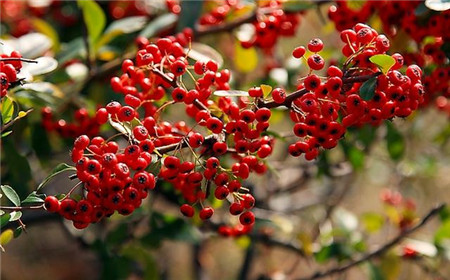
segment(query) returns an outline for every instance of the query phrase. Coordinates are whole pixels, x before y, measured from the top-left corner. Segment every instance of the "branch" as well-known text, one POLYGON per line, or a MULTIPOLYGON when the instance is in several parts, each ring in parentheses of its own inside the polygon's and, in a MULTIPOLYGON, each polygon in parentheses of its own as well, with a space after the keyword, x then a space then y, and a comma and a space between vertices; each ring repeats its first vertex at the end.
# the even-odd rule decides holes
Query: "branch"
POLYGON ((0 62, 6 61, 4 62, 11 61, 20 61, 28 63, 38 63, 38 61, 37 60, 21 58, 9 57, 11 58, 0 58, 0 62))
POLYGON ((224 23, 216 25, 208 26, 198 26, 194 32, 194 38, 198 38, 209 34, 213 34, 221 32, 229 32, 242 25, 246 23, 250 23, 256 20, 257 18, 257 13, 258 12, 254 11, 253 12, 243 17, 238 19, 235 21, 228 23, 224 23))
POLYGON ((392 247, 396 245, 406 237, 416 231, 422 227, 441 211, 445 206, 445 204, 440 204, 440 205, 430 210, 428 214, 424 216, 420 222, 416 225, 406 230, 401 233, 396 237, 378 249, 364 255, 358 259, 352 261, 342 266, 335 267, 325 271, 315 273, 307 277, 296 279, 299 280, 309 280, 318 279, 333 275, 337 273, 343 272, 351 268, 367 261, 373 258, 379 257, 388 250, 392 247))
POLYGON ((0 210, 16 211, 20 211, 26 209, 33 210, 42 209, 44 205, 43 203, 39 205, 29 206, 0 206, 0 210))
MULTIPOLYGON (((274 108, 282 106, 290 107, 292 102, 296 99, 300 97, 309 92, 309 91, 305 89, 301 89, 294 92, 288 95, 285 100, 282 104, 277 103, 274 101, 268 101, 260 100, 258 104, 259 107, 274 108)), ((345 78, 343 80, 343 84, 351 84, 355 83, 364 82, 370 79, 371 78, 376 77, 382 74, 381 72, 375 72, 375 73, 367 75, 353 77, 345 78)))
MULTIPOLYGON (((175 149, 188 147, 188 143, 183 139, 181 145, 178 143, 170 144, 165 146, 157 147, 155 149, 158 153, 163 154, 167 153, 171 151, 174 151, 175 149)), ((206 137, 205 138, 202 145, 206 145, 214 143, 216 140, 214 135, 210 135, 206 137)))

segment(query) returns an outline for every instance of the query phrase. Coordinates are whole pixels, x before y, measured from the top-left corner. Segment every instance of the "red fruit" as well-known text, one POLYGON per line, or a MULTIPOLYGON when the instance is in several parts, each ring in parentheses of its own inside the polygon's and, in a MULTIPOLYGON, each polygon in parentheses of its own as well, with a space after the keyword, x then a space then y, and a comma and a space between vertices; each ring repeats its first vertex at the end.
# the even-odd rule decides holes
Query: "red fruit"
POLYGON ((172 73, 176 76, 179 76, 185 73, 186 69, 186 65, 183 61, 179 60, 176 60, 175 62, 171 64, 170 68, 172 73))
POLYGON ((186 204, 184 204, 180 206, 180 211, 184 216, 189 217, 193 217, 193 216, 195 212, 194 208, 190 205, 186 204))
POLYGON ((222 200, 226 198, 229 194, 230 192, 228 188, 224 186, 218 186, 215 191, 215 197, 220 200, 222 200))
POLYGON ((88 136, 86 135, 82 135, 78 137, 77 137, 75 141, 74 142, 74 148, 82 151, 87 148, 90 142, 90 140, 88 136))
POLYGON ((211 217, 214 213, 214 209, 210 207, 206 207, 204 208, 200 211, 199 216, 202 220, 206 220, 210 218, 211 218, 211 217))
POLYGON ((283 103, 286 99, 286 93, 284 89, 280 88, 275 88, 272 92, 272 97, 275 102, 279 104, 283 103))
POLYGON ((319 38, 315 38, 310 41, 309 42, 307 46, 309 51, 314 52, 316 53, 321 51, 323 48, 323 42, 319 38))
POLYGON ((323 58, 318 54, 314 54, 310 56, 307 61, 309 67, 313 70, 321 70, 324 66, 325 63, 323 58))
POLYGON ((261 97, 263 96, 263 92, 261 88, 259 87, 253 87, 248 90, 249 96, 254 97, 254 98, 261 97))
POLYGON ((245 226, 248 225, 252 225, 255 221, 255 217, 253 213, 251 212, 244 212, 244 213, 240 215, 239 220, 241 224, 245 226))
POLYGON ((180 159, 174 156, 169 156, 164 159, 164 166, 170 169, 177 169, 179 167, 180 163, 180 159))
POLYGON ((44 205, 45 209, 50 212, 53 213, 58 212, 60 209, 60 201, 54 196, 48 196, 45 198, 44 205))
POLYGON ((229 212, 233 215, 238 215, 242 213, 244 209, 244 206, 240 203, 235 203, 237 202, 230 204, 229 212))
POLYGON ((303 57, 306 52, 306 48, 302 46, 300 46, 294 49, 292 54, 294 58, 299 58, 303 57))

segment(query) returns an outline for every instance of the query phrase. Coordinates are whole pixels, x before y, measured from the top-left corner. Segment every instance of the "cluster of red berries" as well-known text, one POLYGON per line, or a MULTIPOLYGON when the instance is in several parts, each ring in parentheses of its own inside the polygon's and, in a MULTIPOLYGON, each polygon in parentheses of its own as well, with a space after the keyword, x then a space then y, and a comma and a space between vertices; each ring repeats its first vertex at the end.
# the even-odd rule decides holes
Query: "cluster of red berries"
MULTIPOLYGON (((251 40, 241 42, 242 46, 246 48, 249 48, 253 46, 266 50, 270 52, 280 36, 294 36, 297 28, 300 22, 300 13, 287 13, 283 11, 281 5, 283 1, 276 0, 272 0, 265 3, 258 3, 258 15, 253 23, 255 30, 255 34, 251 40)), ((234 13, 237 13, 245 7, 240 1, 228 1, 219 5, 203 16, 199 19, 199 25, 217 25, 225 22, 226 18, 234 13)))
POLYGON ((147 13, 144 3, 138 0, 120 1, 114 0, 116 1, 108 1, 108 6, 109 14, 115 19, 120 19, 125 17, 142 15, 146 15, 147 13))
MULTIPOLYGON (((331 65, 327 70, 328 77, 322 78, 315 74, 311 74, 301 81, 298 88, 303 94, 291 103, 291 119, 296 123, 293 129, 295 134, 301 139, 289 147, 289 153, 295 157, 305 153, 305 158, 309 160, 316 158, 319 152, 318 148, 322 147, 328 149, 335 147, 338 141, 344 134, 347 127, 354 125, 370 124, 379 125, 383 120, 395 117, 405 117, 411 114, 423 100, 424 90, 421 81, 422 71, 417 65, 407 66, 406 76, 397 71, 403 64, 403 57, 399 54, 392 55, 396 62, 386 74, 382 74, 369 58, 377 54, 385 54, 389 47, 389 40, 383 35, 379 35, 375 30, 364 24, 358 24, 352 29, 347 29, 341 32, 341 38, 345 45, 342 51, 348 58, 345 64, 349 67, 343 71, 337 67, 331 65), (348 76, 372 75, 378 72, 378 77, 372 76, 376 81, 373 96, 368 100, 364 100, 360 93, 361 87, 365 81, 358 81, 348 76), (341 120, 337 119, 341 115, 341 120)), ((322 51, 323 45, 320 39, 312 39, 307 46, 308 50, 314 53, 307 60, 311 71, 324 69, 324 60, 317 52, 322 51)), ((293 56, 297 58, 303 57, 306 51, 306 47, 300 46, 294 50, 293 56)), ((275 102, 283 103, 285 98, 278 98, 278 92, 274 98, 275 102)))
POLYGON ((82 135, 75 140, 72 152, 72 160, 76 165, 76 174, 83 189, 83 198, 77 201, 70 197, 71 191, 60 201, 54 197, 47 197, 45 204, 46 209, 51 212, 57 212, 63 217, 72 221, 75 227, 79 229, 87 227, 91 223, 97 222, 106 216, 110 216, 116 211, 123 215, 128 215, 141 205, 142 200, 148 196, 148 191, 155 188, 155 176, 145 170, 152 161, 151 153, 153 148, 151 141, 142 141, 139 145, 131 144, 121 150, 115 141, 108 141, 98 136, 91 139, 87 135, 82 135))
POLYGON ((43 3, 35 3, 27 1, 3 0, 0 3, 1 21, 8 29, 8 33, 15 37, 19 37, 34 30, 34 27, 31 19, 34 17, 40 17, 38 18, 47 17, 64 26, 71 26, 77 23, 79 18, 80 14, 74 3, 70 3, 67 1, 58 0, 46 1, 44 6, 43 3))
POLYGON ((11 84, 17 81, 17 74, 22 67, 22 61, 19 59, 22 58, 20 53, 16 51, 12 51, 10 55, 2 54, 0 56, 0 98, 4 97, 7 93, 7 91, 11 84))
POLYGON ((355 2, 349 1, 336 1, 336 5, 330 6, 328 13, 329 18, 335 23, 336 29, 340 31, 350 28, 360 22, 367 22, 372 15, 377 12, 382 22, 384 32, 390 36, 395 36, 397 29, 401 28, 417 42, 421 42, 424 37, 431 36, 442 37, 448 39, 449 37, 446 27, 450 25, 450 11, 445 11, 441 13, 418 13, 417 9, 419 5, 423 5, 424 1, 366 1, 362 2, 361 6, 355 8, 355 2))
POLYGON ((81 135, 85 134, 91 137, 99 134, 100 124, 96 120, 95 116, 91 117, 86 109, 84 108, 77 109, 73 114, 74 121, 72 123, 65 120, 64 119, 54 120, 54 113, 51 107, 44 107, 41 111, 42 118, 41 123, 44 128, 47 132, 56 131, 62 138, 75 138, 81 135))

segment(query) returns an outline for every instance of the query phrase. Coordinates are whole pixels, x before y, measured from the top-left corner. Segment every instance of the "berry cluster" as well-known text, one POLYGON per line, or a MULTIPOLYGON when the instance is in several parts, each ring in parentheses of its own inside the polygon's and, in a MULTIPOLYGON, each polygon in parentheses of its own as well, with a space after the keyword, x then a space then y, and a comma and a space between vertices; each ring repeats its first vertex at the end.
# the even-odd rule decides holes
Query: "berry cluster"
POLYGON ((20 53, 16 51, 12 51, 10 55, 2 54, 0 56, 0 98, 4 97, 7 93, 7 90, 18 81, 17 74, 22 67, 22 61, 20 60, 22 57, 20 53))
POLYGON ((352 7, 362 2, 355 2, 342 0, 336 1, 336 5, 330 6, 328 13, 329 18, 334 22, 337 30, 341 31, 347 29, 360 22, 367 22, 372 15, 377 12, 383 24, 383 31, 390 36, 394 36, 399 28, 403 30, 417 42, 421 42, 424 37, 429 36, 443 37, 447 40, 449 37, 445 27, 450 25, 450 11, 445 11, 441 13, 418 13, 417 9, 419 5, 423 5, 424 1, 365 1, 358 7, 352 7))
MULTIPOLYGON (((255 33, 252 39, 248 41, 242 41, 241 43, 243 47, 248 48, 254 46, 265 50, 271 52, 279 37, 282 36, 294 36, 297 28, 300 22, 300 13, 287 13, 283 11, 281 5, 283 1, 275 0, 271 0, 264 3, 258 3, 258 8, 257 15, 252 23, 255 29, 255 33)), ((205 26, 221 24, 225 22, 227 17, 236 13, 237 15, 245 6, 239 1, 227 1, 224 3, 220 4, 214 8, 208 13, 202 16, 199 20, 199 24, 205 26)))
MULTIPOLYGON (((343 70, 331 65, 327 70, 328 77, 322 78, 315 74, 308 75, 298 86, 300 97, 295 99, 290 105, 291 109, 291 119, 296 123, 293 130, 295 135, 301 139, 289 147, 289 153, 295 157, 305 153, 305 158, 309 160, 316 158, 319 152, 318 148, 322 147, 328 149, 335 147, 338 141, 344 134, 347 127, 354 125, 370 124, 379 125, 383 120, 395 117, 405 117, 418 107, 423 100, 423 88, 421 81, 422 70, 416 65, 407 66, 406 76, 397 71, 403 64, 403 57, 399 54, 392 55, 396 62, 385 75, 379 72, 377 66, 368 59, 377 54, 385 54, 389 47, 389 40, 383 35, 379 35, 375 30, 364 24, 358 24, 352 29, 348 29, 341 32, 341 38, 345 45, 342 50, 343 54, 348 57, 343 70), (348 75, 357 76, 368 76, 376 80, 373 96, 368 100, 364 100, 360 94, 361 85, 368 80, 361 81, 348 75)), ((324 69, 324 61, 318 52, 322 51, 323 45, 320 39, 312 39, 307 46, 308 50, 315 53, 308 57, 307 62, 311 71, 324 69)), ((306 47, 300 46, 294 50, 293 56, 297 58, 303 57, 306 51, 306 47)), ((280 89, 274 97, 275 103, 282 103, 286 101, 278 96, 280 89)))
POLYGON ((119 145, 114 141, 108 141, 98 136, 91 139, 87 135, 82 135, 75 140, 72 152, 72 161, 76 164, 77 176, 80 181, 75 187, 81 184, 83 188, 83 198, 77 201, 70 197, 72 190, 60 201, 52 197, 47 197, 45 204, 46 209, 51 212, 57 212, 66 219, 73 221, 74 226, 79 229, 87 227, 91 223, 97 222, 106 216, 110 216, 116 211, 123 215, 128 215, 141 205, 142 200, 148 196, 148 191, 155 187, 155 176, 144 169, 153 161, 151 154, 153 147, 150 141, 143 141, 138 145, 129 145, 122 150, 119 149, 119 145))
POLYGON ((255 199, 241 183, 253 173, 265 173, 267 168, 263 160, 273 152, 274 139, 266 134, 271 116, 271 108, 285 106, 290 107, 291 119, 295 122, 294 133, 301 139, 289 147, 289 152, 296 157, 304 153, 307 160, 317 157, 320 147, 333 148, 349 126, 370 123, 377 126, 382 120, 399 116, 404 117, 417 107, 422 98, 421 69, 416 66, 408 66, 405 76, 397 71, 403 64, 402 57, 397 54, 393 55, 397 62, 384 76, 369 59, 376 54, 383 54, 389 49, 389 42, 384 35, 379 35, 369 26, 358 24, 353 29, 343 31, 341 37, 346 45, 343 50, 348 59, 342 69, 332 65, 327 71, 328 77, 321 77, 311 72, 323 70, 325 62, 320 54, 324 46, 320 39, 311 40, 307 48, 313 54, 306 59, 306 48, 297 47, 292 54, 297 58, 305 58, 311 71, 300 83, 296 92, 289 94, 279 87, 271 91, 272 100, 266 100, 265 93, 261 87, 254 87, 245 92, 239 91, 236 98, 229 89, 230 71, 226 69, 219 70, 219 65, 213 60, 189 60, 189 49, 185 49, 192 37, 192 31, 188 29, 174 36, 157 39, 153 44, 143 37, 137 40, 139 49, 134 60, 125 60, 122 65, 123 75, 110 79, 113 90, 124 95, 124 104, 114 101, 97 110, 95 119, 99 126, 109 121, 128 141, 128 146, 122 148, 112 139, 82 136, 75 141, 72 157, 77 166, 77 175, 85 189, 82 206, 88 201, 98 214, 83 215, 83 209, 69 208, 67 217, 75 221, 77 227, 83 227, 116 210, 123 214, 129 214, 155 185, 155 176, 172 184, 175 190, 183 195, 184 204, 179 208, 183 215, 191 217, 197 213, 205 221, 213 216, 214 212, 209 201, 213 199, 230 201, 229 211, 231 215, 239 216, 237 225, 218 227, 220 234, 228 236, 236 236, 250 231, 255 220, 254 214, 250 211, 255 203, 255 199), (184 106, 187 115, 196 121, 191 127, 182 121, 172 123, 162 119, 165 108, 184 106), (373 97, 365 101, 360 95, 360 88, 368 79, 377 79, 373 97), (161 162, 161 168, 153 174, 145 171, 149 165, 161 162), (135 194, 136 189, 140 199, 131 201, 130 193, 135 194), (162 101, 168 95, 170 100, 162 101))
POLYGON ((56 131, 62 138, 75 138, 78 136, 85 134, 89 136, 95 136, 99 134, 100 124, 96 121, 95 117, 91 117, 88 112, 85 108, 81 108, 76 110, 73 115, 74 117, 74 122, 70 123, 63 119, 54 120, 54 113, 51 107, 44 107, 41 111, 42 120, 41 123, 44 128, 47 132, 56 131))

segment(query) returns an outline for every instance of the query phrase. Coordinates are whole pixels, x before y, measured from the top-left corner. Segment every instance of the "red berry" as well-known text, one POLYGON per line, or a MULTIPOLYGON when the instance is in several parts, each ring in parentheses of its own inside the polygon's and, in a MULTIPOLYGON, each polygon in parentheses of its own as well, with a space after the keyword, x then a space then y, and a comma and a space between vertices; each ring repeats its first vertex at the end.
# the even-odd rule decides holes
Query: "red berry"
POLYGON ((214 213, 214 212, 213 208, 209 207, 206 207, 204 208, 200 211, 199 216, 202 220, 206 220, 210 218, 211 218, 211 217, 214 213))
POLYGON ((195 212, 194 208, 190 205, 186 204, 184 204, 180 206, 180 211, 184 216, 189 217, 193 217, 193 216, 195 212))
POLYGON ((325 63, 323 58, 318 54, 314 54, 310 56, 307 61, 309 67, 313 70, 321 70, 324 66, 325 63))
POLYGON ((306 48, 302 46, 298 46, 300 47, 295 48, 292 54, 294 58, 299 58, 303 57, 306 52, 306 48))
POLYGON ((307 46, 309 51, 314 52, 320 52, 323 48, 323 42, 319 38, 315 38, 310 41, 307 46))
POLYGON ((50 212, 54 213, 59 211, 60 209, 60 201, 54 196, 48 196, 45 198, 44 205, 45 209, 50 212))
POLYGON ((244 212, 244 213, 240 215, 239 220, 241 224, 245 226, 248 225, 252 225, 255 221, 255 217, 253 213, 251 212, 244 212))

